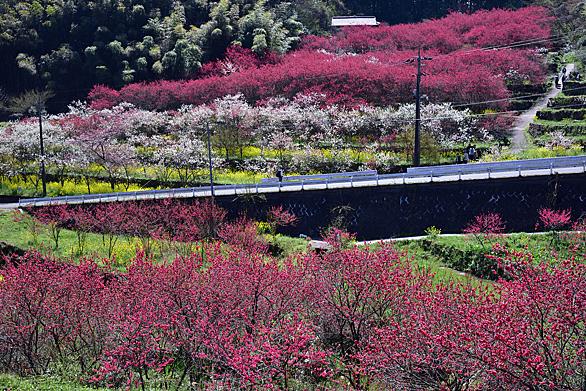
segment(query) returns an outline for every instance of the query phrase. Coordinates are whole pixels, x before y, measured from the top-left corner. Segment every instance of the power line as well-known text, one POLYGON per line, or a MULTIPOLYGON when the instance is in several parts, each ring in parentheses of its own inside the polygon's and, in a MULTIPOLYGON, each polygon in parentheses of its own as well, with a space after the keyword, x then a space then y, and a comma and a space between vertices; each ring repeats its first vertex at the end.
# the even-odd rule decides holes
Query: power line
MULTIPOLYGON (((464 115, 463 118, 480 117, 486 117, 502 115, 509 115, 516 116, 519 110, 511 110, 507 111, 493 112, 485 113, 481 113, 464 115)), ((422 121, 429 121, 447 119, 453 119, 453 117, 443 116, 445 117, 438 117, 422 118, 422 121)), ((557 106, 555 109, 559 109, 577 107, 581 107, 585 104, 574 104, 572 105, 557 106)), ((412 120, 404 120, 407 122, 412 122, 412 120)))
MULTIPOLYGON (((543 97, 545 94, 530 94, 532 95, 519 96, 515 97, 515 96, 512 97, 499 99, 480 102, 460 103, 451 105, 455 108, 460 107, 474 106, 486 104, 495 103, 505 102, 513 100, 521 100, 526 98, 539 97, 543 97)), ((579 87, 575 88, 567 89, 562 90, 562 92, 566 92, 580 90, 586 90, 586 87, 579 87)))
POLYGON ((425 60, 433 60, 429 57, 421 57, 421 49, 419 49, 418 54, 416 59, 417 63, 417 70, 416 89, 415 93, 416 103, 415 130, 414 150, 413 165, 416 167, 420 165, 420 139, 421 117, 421 80, 423 75, 422 68, 422 62, 425 60))

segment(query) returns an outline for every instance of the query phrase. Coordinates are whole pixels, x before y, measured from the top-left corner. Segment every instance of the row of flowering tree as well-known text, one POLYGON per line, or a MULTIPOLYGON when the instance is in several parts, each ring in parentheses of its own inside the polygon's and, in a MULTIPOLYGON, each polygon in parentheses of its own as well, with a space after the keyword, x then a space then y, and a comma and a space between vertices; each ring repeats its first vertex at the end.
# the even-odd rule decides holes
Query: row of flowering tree
MULTIPOLYGON (((128 102, 145 109, 158 110, 175 109, 185 104, 204 104, 225 96, 242 93, 251 104, 279 96, 291 99, 301 94, 319 93, 326 96, 324 104, 338 104, 351 107, 367 104, 385 106, 413 101, 414 75, 416 68, 404 62, 417 55, 415 51, 397 53, 371 52, 367 54, 344 55, 305 50, 288 55, 280 64, 248 69, 225 76, 215 76, 192 80, 131 84, 118 91, 102 86, 96 86, 88 96, 93 108, 105 108, 114 106, 122 102, 128 102)), ((463 104, 506 99, 511 97, 506 85, 519 79, 542 84, 546 75, 543 56, 540 50, 501 49, 492 51, 457 52, 453 54, 435 57, 427 69, 424 84, 425 92, 433 102, 455 102, 463 104), (508 77, 515 74, 514 80, 508 77)), ((484 104, 481 108, 502 108, 504 104, 484 104)))
POLYGON ((496 261, 506 269, 505 278, 490 286, 437 282, 429 272, 416 268, 407 256, 384 244, 379 249, 334 247, 329 253, 299 255, 284 261, 273 259, 244 222, 225 226, 219 235, 230 239, 228 246, 210 243, 203 254, 192 254, 161 265, 140 254, 124 273, 99 267, 94 260, 85 260, 79 265, 48 259, 32 253, 22 258, 11 258, 0 272, 0 369, 25 375, 66 372, 88 383, 102 386, 147 389, 177 389, 185 386, 211 388, 287 389, 291 388, 408 389, 584 389, 586 339, 586 267, 576 259, 560 259, 554 252, 547 263, 537 264, 529 253, 502 251, 496 261))
MULTIPOLYGON (((378 106, 412 102, 415 66, 406 64, 406 60, 415 56, 417 48, 421 48, 435 59, 426 67, 425 92, 434 102, 450 102, 467 103, 500 100, 509 97, 508 84, 543 83, 546 73, 542 49, 551 46, 551 29, 552 19, 545 8, 530 7, 514 11, 494 10, 468 15, 456 13, 445 18, 413 25, 383 26, 375 28, 347 28, 332 37, 307 37, 301 49, 278 59, 272 57, 263 62, 239 49, 229 49, 225 59, 207 65, 200 79, 129 84, 118 91, 97 85, 88 96, 94 108, 112 107, 122 102, 129 102, 139 107, 158 110, 175 109, 184 104, 203 104, 228 95, 243 94, 248 102, 253 103, 277 97, 293 98, 300 94, 319 93, 325 95, 324 103, 354 107, 366 103, 378 106), (479 50, 496 46, 496 50, 479 50)), ((492 103, 477 108, 499 108, 504 105, 492 103)))
POLYGON ((153 255, 155 244, 159 246, 163 259, 163 253, 189 255, 204 242, 219 240, 229 243, 242 241, 267 246, 268 244, 262 236, 257 236, 257 232, 267 232, 274 236, 278 233, 279 228, 294 225, 297 221, 297 217, 281 206, 269 208, 264 217, 264 224, 256 223, 243 218, 232 221, 227 220, 227 211, 210 201, 183 202, 178 200, 163 200, 159 202, 116 202, 93 205, 60 205, 40 207, 14 212, 14 220, 18 222, 26 222, 32 237, 38 236, 40 228, 45 227, 52 242, 53 250, 59 249, 62 232, 67 229, 75 232, 77 236, 77 256, 84 256, 88 233, 101 234, 103 247, 108 258, 113 258, 118 242, 124 238, 136 239, 141 241, 136 248, 148 256, 153 255))
POLYGON ((344 28, 332 37, 314 36, 309 36, 304 39, 304 47, 316 50, 326 50, 332 52, 349 53, 361 53, 382 50, 392 52, 422 48, 424 50, 436 50, 444 55, 467 47, 489 47, 509 45, 516 42, 539 41, 550 36, 553 19, 546 8, 538 7, 528 7, 515 10, 496 9, 480 11, 470 14, 454 12, 444 18, 426 21, 418 24, 382 25, 375 28, 344 28))
MULTIPOLYGON (((243 159, 246 147, 256 147, 259 154, 241 162, 241 168, 257 171, 273 171, 274 167, 266 159, 268 150, 281 167, 286 163, 292 171, 304 172, 328 170, 328 164, 324 149, 331 150, 330 169, 340 171, 367 163, 374 168, 389 170, 410 147, 411 123, 404 119, 414 116, 414 105, 403 105, 396 108, 379 108, 364 106, 353 109, 336 106, 320 106, 320 95, 313 94, 292 100, 272 99, 261 105, 253 106, 247 103, 241 94, 216 100, 212 105, 184 106, 177 111, 158 112, 139 109, 129 104, 121 104, 110 109, 95 110, 82 104, 72 105, 68 113, 52 116, 45 123, 45 161, 51 172, 61 180, 73 175, 86 179, 90 192, 89 179, 97 170, 110 182, 112 189, 118 181, 125 180, 128 184, 135 175, 149 175, 164 183, 173 178, 183 183, 193 182, 199 169, 207 165, 206 133, 209 127, 213 137, 214 166, 220 168, 233 158, 243 159), (358 146, 362 152, 351 158, 348 150, 358 146), (303 149, 305 153, 293 153, 303 149)), ((480 121, 472 117, 470 110, 458 110, 447 104, 432 104, 424 107, 423 131, 431 145, 447 148, 475 139, 484 141, 495 133, 494 123, 480 121)), ((38 179, 35 175, 39 154, 37 123, 29 118, 10 123, 1 131, 0 158, 3 173, 11 178, 17 176, 34 181, 38 179)))

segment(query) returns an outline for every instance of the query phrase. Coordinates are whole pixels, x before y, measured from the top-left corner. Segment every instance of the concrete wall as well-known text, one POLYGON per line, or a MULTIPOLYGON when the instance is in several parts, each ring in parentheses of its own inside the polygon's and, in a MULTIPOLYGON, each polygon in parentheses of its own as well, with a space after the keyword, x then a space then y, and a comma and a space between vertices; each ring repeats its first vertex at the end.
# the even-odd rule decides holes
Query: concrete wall
POLYGON ((539 177, 500 179, 428 184, 295 192, 271 193, 260 196, 233 196, 217 197, 218 203, 229 211, 233 217, 243 213, 252 218, 264 219, 270 206, 281 205, 299 217, 299 223, 283 232, 291 235, 305 234, 315 238, 319 236, 320 231, 337 219, 346 222, 349 231, 357 233, 360 240, 371 240, 404 236, 421 235, 426 227, 437 226, 444 233, 458 233, 475 215, 485 212, 499 212, 507 222, 507 228, 512 231, 533 231, 538 218, 538 209, 542 207, 572 208, 574 219, 586 214, 586 174, 539 177))

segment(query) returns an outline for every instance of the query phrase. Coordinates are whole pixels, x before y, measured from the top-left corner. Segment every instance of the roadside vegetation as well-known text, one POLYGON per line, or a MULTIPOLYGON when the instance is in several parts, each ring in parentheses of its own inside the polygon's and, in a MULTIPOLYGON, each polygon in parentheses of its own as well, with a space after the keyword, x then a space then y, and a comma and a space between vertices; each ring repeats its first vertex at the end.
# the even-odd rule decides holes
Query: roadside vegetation
POLYGON ((282 208, 273 208, 263 224, 245 220, 227 221, 222 210, 211 204, 136 205, 125 203, 88 208, 48 207, 31 210, 26 222, 1 217, 0 232, 17 231, 9 240, 22 243, 23 227, 38 224, 34 237, 56 250, 8 256, 0 272, 0 329, 7 338, 0 340, 0 370, 14 375, 0 375, 0 384, 21 389, 64 389, 87 386, 134 389, 189 389, 191 383, 209 387, 231 384, 288 388, 299 387, 392 388, 407 384, 457 385, 473 381, 475 385, 516 387, 543 383, 579 390, 583 382, 583 345, 586 272, 584 261, 586 239, 582 222, 573 220, 570 211, 542 209, 539 214, 539 235, 505 234, 506 223, 496 214, 478 215, 464 230, 466 237, 442 237, 438 228, 428 228, 426 239, 355 247, 352 235, 333 227, 323 233, 328 249, 319 254, 302 249, 295 239, 276 238, 279 228, 294 223, 297 218, 282 208), (122 263, 110 262, 89 252, 78 261, 65 246, 78 247, 82 228, 86 247, 95 242, 99 252, 100 235, 122 241, 130 233, 137 233, 138 252, 122 263), (170 250, 168 259, 158 258, 164 241, 170 250), (287 254, 276 248, 278 242, 294 250, 287 254))

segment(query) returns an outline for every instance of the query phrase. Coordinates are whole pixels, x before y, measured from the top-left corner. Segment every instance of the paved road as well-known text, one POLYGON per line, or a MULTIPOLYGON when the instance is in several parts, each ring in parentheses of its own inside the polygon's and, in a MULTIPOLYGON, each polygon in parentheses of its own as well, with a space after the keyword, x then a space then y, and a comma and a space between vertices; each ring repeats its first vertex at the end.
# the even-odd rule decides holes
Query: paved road
MULTIPOLYGON (((512 131, 511 149, 513 153, 517 153, 527 149, 528 144, 525 131, 534 120, 537 112, 547 107, 549 100, 559 95, 563 90, 556 88, 555 83, 552 83, 552 87, 546 96, 536 102, 531 108, 520 115, 515 122, 512 131)), ((568 64, 566 67, 566 77, 575 70, 575 64, 568 64)))
MULTIPOLYGON (((290 183, 243 186, 222 186, 215 189, 215 196, 233 196, 270 193, 319 190, 366 187, 412 185, 425 183, 466 181, 537 176, 548 176, 554 174, 579 174, 586 173, 586 165, 579 165, 570 167, 541 169, 527 169, 523 170, 452 174, 447 174, 443 176, 409 176, 397 175, 381 176, 377 178, 367 178, 360 180, 324 183, 302 183, 290 183)), ((121 193, 81 196, 60 197, 56 199, 22 200, 21 203, 0 204, 0 209, 8 210, 29 206, 42 206, 64 204, 87 204, 126 201, 155 200, 173 198, 194 198, 211 197, 210 188, 194 188, 192 189, 178 189, 121 193)))

